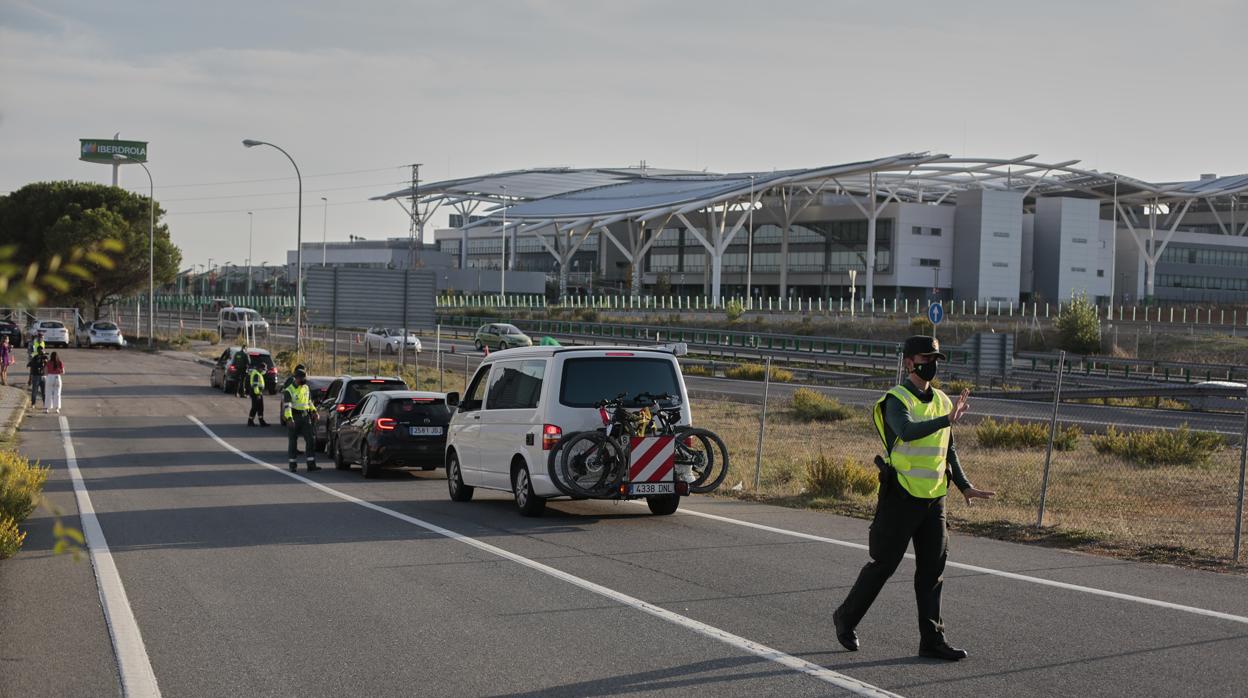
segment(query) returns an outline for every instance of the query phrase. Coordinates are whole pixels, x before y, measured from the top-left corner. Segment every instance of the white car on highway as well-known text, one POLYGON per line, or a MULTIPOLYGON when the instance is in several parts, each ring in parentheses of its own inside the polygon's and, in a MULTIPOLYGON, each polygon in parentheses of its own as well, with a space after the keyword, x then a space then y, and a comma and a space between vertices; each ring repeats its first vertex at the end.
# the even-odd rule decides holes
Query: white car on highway
POLYGON ((219 316, 217 325, 219 337, 224 341, 240 336, 246 333, 253 338, 259 336, 268 337, 269 324, 256 310, 240 307, 230 307, 219 310, 219 316))
POLYGON ((42 332, 44 341, 47 346, 59 346, 68 348, 70 342, 69 331, 65 324, 56 320, 37 320, 29 327, 28 336, 32 340, 42 332))
POLYGON ((126 345, 121 329, 112 321, 95 321, 86 328, 79 331, 76 336, 78 347, 85 346, 92 348, 99 346, 111 346, 119 349, 126 345))
MULTIPOLYGON (((682 374, 674 352, 660 348, 539 346, 514 348, 488 356, 477 370, 464 395, 448 393, 447 404, 456 407, 448 431, 446 461, 449 494, 454 501, 469 501, 476 487, 511 492, 523 516, 540 515, 548 498, 565 496, 550 478, 547 462, 551 451, 566 433, 595 430, 603 425, 597 402, 624 394, 670 395, 680 410, 680 425, 693 423, 682 374)), ((658 494, 659 502, 650 502, 653 511, 665 503, 671 511, 676 511, 670 499, 679 496, 674 483, 672 492, 658 494)))
MULTIPOLYGON (((365 344, 371 350, 379 352, 384 351, 388 353, 397 353, 402 349, 403 339, 403 333, 401 329, 377 327, 368 329, 364 337, 365 344)), ((406 351, 420 352, 422 348, 420 341, 414 334, 408 333, 406 344, 406 351)))

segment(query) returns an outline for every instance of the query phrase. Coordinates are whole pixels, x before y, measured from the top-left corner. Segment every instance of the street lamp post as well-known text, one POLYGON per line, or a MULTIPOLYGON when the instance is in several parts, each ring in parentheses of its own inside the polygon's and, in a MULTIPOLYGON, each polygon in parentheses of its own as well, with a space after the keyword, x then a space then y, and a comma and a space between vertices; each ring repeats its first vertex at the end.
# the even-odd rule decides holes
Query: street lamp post
POLYGON ((125 155, 119 154, 114 154, 114 160, 129 161, 140 165, 149 178, 149 302, 148 325, 148 345, 149 349, 153 347, 154 324, 154 316, 155 312, 154 303, 154 181, 150 171, 145 163, 125 155))
POLYGON ((319 197, 324 203, 323 225, 322 248, 322 267, 326 267, 326 259, 327 255, 326 248, 327 218, 327 212, 328 202, 326 197, 319 197))
POLYGON ((252 246, 254 227, 254 217, 252 211, 247 212, 249 219, 249 245, 247 261, 248 272, 247 273, 247 295, 251 296, 253 291, 252 272, 253 263, 252 252, 252 246))
MULTIPOLYGON (((750 209, 748 213, 749 218, 748 223, 746 279, 746 295, 747 303, 750 303, 752 308, 752 270, 753 254, 752 247, 754 228, 753 218, 754 208, 754 186, 755 176, 750 174, 750 209)), ((782 260, 785 264, 788 260, 782 260)))
POLYGON ((507 239, 506 231, 507 227, 506 216, 506 185, 501 185, 503 202, 501 239, 502 247, 502 252, 500 260, 500 303, 505 297, 505 274, 507 263, 507 239))
POLYGON ((278 146, 268 142, 249 139, 242 140, 244 146, 249 148, 262 145, 266 145, 275 148, 288 158, 296 172, 298 183, 297 243, 296 258, 296 296, 295 319, 295 348, 301 347, 302 331, 302 311, 303 307, 302 284, 302 183, 301 174, 297 165, 288 152, 278 146))

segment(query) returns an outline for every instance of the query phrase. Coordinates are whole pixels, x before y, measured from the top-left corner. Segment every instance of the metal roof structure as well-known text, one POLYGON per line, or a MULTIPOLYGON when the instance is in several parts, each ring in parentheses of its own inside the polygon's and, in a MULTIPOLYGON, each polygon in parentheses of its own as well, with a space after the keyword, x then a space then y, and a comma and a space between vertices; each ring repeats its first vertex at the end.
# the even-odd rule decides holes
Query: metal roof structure
MULTIPOLYGON (((936 204, 956 201, 958 193, 976 189, 1020 192, 1026 207, 1042 196, 1092 198, 1113 206, 1118 217, 1133 234, 1150 271, 1193 202, 1202 201, 1214 214, 1237 206, 1240 195, 1248 191, 1248 174, 1157 184, 1119 174, 1078 168, 1078 160, 1045 163, 1032 154, 1011 158, 970 158, 924 153, 907 153, 817 168, 723 174, 644 167, 579 169, 565 167, 509 171, 406 188, 373 199, 416 202, 413 218, 421 225, 443 204, 454 207, 468 227, 499 226, 502 233, 533 234, 560 263, 561 274, 590 230, 600 230, 630 261, 641 260, 656 238, 646 230, 662 229, 675 218, 708 252, 711 259, 712 297, 717 298, 722 256, 764 195, 781 195, 785 234, 798 213, 825 193, 841 194, 868 220, 866 299, 871 300, 874 280, 874 242, 877 217, 891 201, 936 204), (627 223, 627 246, 609 227, 627 223), (1159 209, 1165 216, 1160 247, 1156 246, 1159 209), (487 207, 478 221, 469 222, 479 206, 487 207)), ((1248 222, 1239 231, 1222 226, 1225 234, 1248 235, 1248 222)), ((634 293, 640 287, 639 264, 634 264, 634 293)))

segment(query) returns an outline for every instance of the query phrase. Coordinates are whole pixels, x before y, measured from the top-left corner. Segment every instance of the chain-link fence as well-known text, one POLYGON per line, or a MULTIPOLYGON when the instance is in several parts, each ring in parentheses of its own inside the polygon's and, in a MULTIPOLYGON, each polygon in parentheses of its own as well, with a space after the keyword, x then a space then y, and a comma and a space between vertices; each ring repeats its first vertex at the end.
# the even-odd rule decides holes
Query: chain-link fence
MULTIPOLYGON (((1245 438, 1248 433, 1248 394, 1220 402, 1215 410, 1196 410, 1190 402, 1159 400, 1148 398, 1101 398, 1060 401, 1056 385, 1051 399, 1040 401, 971 396, 969 414, 953 429, 955 450, 966 476, 979 489, 996 491, 996 497, 967 505, 951 487, 949 517, 960 528, 992 535, 1103 549, 1143 559, 1178 560, 1215 565, 1239 558, 1243 533, 1245 438)), ((695 393, 695 420, 723 436, 733 457, 733 471, 724 490, 783 503, 869 515, 874 506, 878 471, 871 461, 884 450, 870 418, 872 406, 886 387, 796 389, 782 382, 772 382, 763 424, 763 388, 733 387, 733 394, 695 393)), ((953 399, 961 385, 945 386, 953 399)))

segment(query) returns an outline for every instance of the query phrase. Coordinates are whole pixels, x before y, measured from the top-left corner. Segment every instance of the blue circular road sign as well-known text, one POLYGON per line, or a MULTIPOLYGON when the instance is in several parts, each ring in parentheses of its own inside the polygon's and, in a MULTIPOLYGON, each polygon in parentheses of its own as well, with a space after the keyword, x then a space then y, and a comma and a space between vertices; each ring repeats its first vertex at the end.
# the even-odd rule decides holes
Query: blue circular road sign
POLYGON ((934 302, 929 306, 927 316, 934 326, 938 324, 943 320, 944 315, 942 303, 938 302, 934 302))

